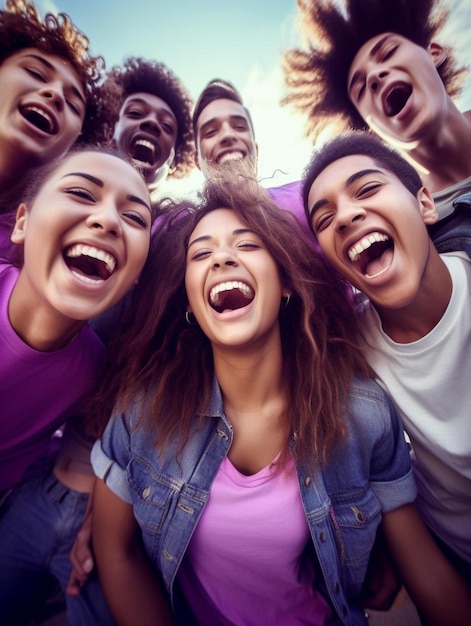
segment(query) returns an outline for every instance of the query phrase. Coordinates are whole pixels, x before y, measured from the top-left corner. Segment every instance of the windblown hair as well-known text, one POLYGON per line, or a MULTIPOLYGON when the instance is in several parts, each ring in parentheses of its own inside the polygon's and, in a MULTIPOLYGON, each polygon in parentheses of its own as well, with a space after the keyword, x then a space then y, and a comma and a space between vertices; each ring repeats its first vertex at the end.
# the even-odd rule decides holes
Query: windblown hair
POLYGON ((34 48, 48 54, 56 55, 69 63, 77 73, 85 91, 86 99, 86 111, 80 141, 84 143, 103 143, 108 140, 110 131, 108 122, 114 107, 114 102, 107 90, 100 87, 100 82, 103 78, 105 63, 101 56, 89 56, 89 40, 72 22, 67 14, 61 13, 56 16, 48 13, 42 21, 35 5, 27 0, 7 0, 5 9, 0 11, 0 64, 11 55, 25 48, 34 48))
POLYGON ((119 115, 119 107, 123 102, 125 98, 134 93, 141 92, 152 94, 164 100, 172 110, 176 118, 178 127, 174 160, 168 177, 181 178, 187 175, 194 166, 193 154, 194 150, 193 135, 191 117, 192 99, 180 79, 163 63, 145 60, 139 57, 129 57, 122 66, 117 66, 111 69, 105 84, 110 86, 114 84, 120 92, 120 104, 114 115, 115 123, 119 115))
POLYGON ((164 453, 170 441, 184 445, 198 415, 203 421, 212 391, 214 371, 211 343, 198 325, 189 325, 184 318, 188 303, 185 287, 187 246, 192 232, 200 220, 210 212, 220 208, 231 208, 247 226, 261 238, 278 267, 282 284, 292 295, 287 307, 280 306, 279 318, 283 353, 283 378, 287 387, 287 428, 295 441, 297 457, 317 462, 327 458, 332 448, 346 432, 345 410, 353 374, 369 376, 370 371, 358 346, 356 323, 344 282, 331 272, 324 260, 313 251, 312 245, 293 215, 274 204, 255 180, 247 174, 234 174, 233 169, 230 174, 218 175, 207 182, 199 205, 177 204, 168 212, 152 245, 147 275, 142 275, 130 313, 110 346, 110 362, 100 390, 93 400, 95 435, 99 435, 112 411, 111 405, 116 398, 115 413, 125 412, 139 398, 143 400, 139 423, 152 434, 158 451, 164 453))
MULTIPOLYGON (((394 32, 425 48, 439 36, 448 16, 442 0, 343 0, 342 4, 337 0, 297 0, 301 21, 302 32, 306 41, 306 49, 294 49, 286 52, 283 59, 283 68, 287 90, 281 104, 290 105, 306 116, 306 133, 314 142, 327 124, 333 124, 338 130, 350 128, 365 128, 365 123, 349 99, 347 88, 348 72, 356 54, 364 43, 381 33, 394 32)), ((437 69, 448 93, 452 98, 460 94, 465 77, 465 67, 458 65, 452 49, 446 46, 447 58, 437 69)))
POLYGON ((396 151, 371 133, 366 131, 353 131, 338 136, 324 145, 312 155, 310 162, 306 167, 302 177, 302 197, 308 223, 311 224, 310 208, 308 204, 308 199, 311 186, 320 173, 326 169, 332 163, 344 157, 355 155, 364 155, 372 158, 377 165, 393 173, 403 184, 410 193, 415 196, 423 185, 419 175, 413 166, 396 151))

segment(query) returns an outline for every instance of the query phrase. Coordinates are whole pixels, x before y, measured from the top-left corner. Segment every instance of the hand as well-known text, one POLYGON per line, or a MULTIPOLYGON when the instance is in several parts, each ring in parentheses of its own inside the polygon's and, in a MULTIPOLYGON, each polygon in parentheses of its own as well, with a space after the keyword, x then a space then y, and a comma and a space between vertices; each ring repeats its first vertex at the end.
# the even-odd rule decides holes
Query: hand
POLYGON ((79 595, 82 587, 87 580, 95 565, 92 550, 92 526, 91 503, 92 498, 90 498, 82 527, 78 533, 70 554, 70 561, 72 565, 72 570, 66 590, 68 594, 75 596, 79 595))
POLYGON ((363 587, 361 601, 362 607, 380 611, 388 611, 392 606, 398 594, 402 587, 402 582, 394 566, 381 531, 379 531, 369 560, 367 572, 363 587))

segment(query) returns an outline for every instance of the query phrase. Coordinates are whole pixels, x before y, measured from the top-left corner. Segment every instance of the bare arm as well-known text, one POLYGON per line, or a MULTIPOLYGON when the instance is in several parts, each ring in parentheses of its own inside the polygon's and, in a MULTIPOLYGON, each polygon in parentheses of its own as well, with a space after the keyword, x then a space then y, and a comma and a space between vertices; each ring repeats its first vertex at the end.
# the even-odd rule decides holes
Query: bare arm
POLYGON ((116 496, 101 479, 97 479, 94 493, 93 514, 93 543, 101 584, 112 614, 119 626, 170 626, 173 622, 170 607, 160 584, 151 568, 140 539, 139 529, 133 514, 132 507, 116 496))
POLYGON ((414 505, 410 504, 384 515, 383 520, 384 533, 394 559, 409 594, 416 605, 434 626, 469 626, 471 622, 471 590, 437 547, 414 505))

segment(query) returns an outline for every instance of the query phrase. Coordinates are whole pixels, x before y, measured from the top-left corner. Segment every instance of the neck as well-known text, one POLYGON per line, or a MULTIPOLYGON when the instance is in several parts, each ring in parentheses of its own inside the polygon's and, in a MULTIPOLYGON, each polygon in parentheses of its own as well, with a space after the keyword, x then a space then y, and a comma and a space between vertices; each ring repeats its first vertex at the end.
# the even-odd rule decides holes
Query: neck
POLYGON ((405 306, 400 308, 386 308, 376 307, 380 316, 384 332, 396 343, 410 343, 426 336, 436 326, 443 316, 450 301, 453 287, 451 277, 447 267, 432 245, 430 261, 422 279, 420 289, 416 297, 405 306))
POLYGON ((405 151, 405 155, 411 160, 421 174, 424 184, 432 193, 439 191, 457 183, 471 175, 471 111, 464 114, 458 111, 455 106, 451 104, 447 116, 421 137, 416 147, 405 151))
POLYGON ((21 272, 19 278, 12 292, 8 307, 9 320, 13 328, 22 341, 34 349, 43 352, 50 352, 64 348, 72 341, 86 322, 65 317, 46 304, 40 305, 29 297, 29 292, 22 287, 21 272))
POLYGON ((259 410, 274 398, 284 394, 284 387, 281 379, 282 367, 281 344, 278 335, 262 346, 254 345, 247 349, 240 350, 236 348, 230 351, 225 347, 222 351, 218 346, 213 346, 215 373, 222 391, 225 408, 231 407, 233 411, 242 412, 249 410, 259 410))

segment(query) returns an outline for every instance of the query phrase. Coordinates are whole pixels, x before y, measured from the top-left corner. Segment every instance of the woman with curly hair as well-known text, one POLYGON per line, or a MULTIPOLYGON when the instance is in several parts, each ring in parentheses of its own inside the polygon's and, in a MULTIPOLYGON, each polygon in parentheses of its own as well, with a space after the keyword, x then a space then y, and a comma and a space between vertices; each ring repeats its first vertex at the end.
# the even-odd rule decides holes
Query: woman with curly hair
POLYGON ((426 187, 433 193, 440 219, 429 231, 440 252, 461 249, 471 254, 471 214, 470 210, 471 174, 471 111, 459 112, 454 100, 461 92, 466 70, 460 65, 452 48, 437 42, 449 17, 443 0, 390 0, 345 0, 338 2, 323 0, 297 0, 305 46, 285 52, 284 67, 287 92, 283 102, 292 106, 306 116, 306 132, 315 141, 330 121, 343 128, 369 128, 386 142, 400 151, 418 170, 426 187))
POLYGON ((414 507, 415 487, 411 474, 409 455, 397 414, 387 396, 373 380, 357 342, 355 319, 341 282, 313 250, 295 217, 272 203, 253 178, 226 173, 210 178, 199 206, 178 206, 157 234, 153 282, 138 287, 144 297, 128 327, 115 343, 109 374, 93 404, 107 417, 106 404, 117 395, 114 414, 91 455, 98 477, 94 500, 94 545, 102 587, 117 624, 228 624, 249 626, 262 624, 367 625, 359 601, 370 553, 381 518, 396 561, 414 594, 433 616, 435 623, 464 624, 471 611, 459 580, 431 540, 414 507), (455 600, 461 611, 448 611, 455 600))
POLYGON ((17 190, 21 188, 31 169, 61 156, 77 141, 94 144, 106 141, 111 130, 107 122, 113 110, 114 100, 111 93, 98 87, 103 77, 104 62, 102 58, 90 56, 88 38, 75 27, 67 14, 47 14, 42 21, 33 2, 18 0, 7 0, 5 8, 0 11, 0 92, 2 96, 0 104, 0 213, 8 212, 17 190))
POLYGON ((120 95, 119 113, 114 129, 114 141, 121 150, 130 155, 136 165, 142 172, 151 190, 156 188, 167 176, 180 178, 188 174, 193 166, 193 134, 191 120, 192 99, 182 83, 165 64, 140 58, 127 58, 122 66, 112 68, 105 84, 117 90, 120 95))

